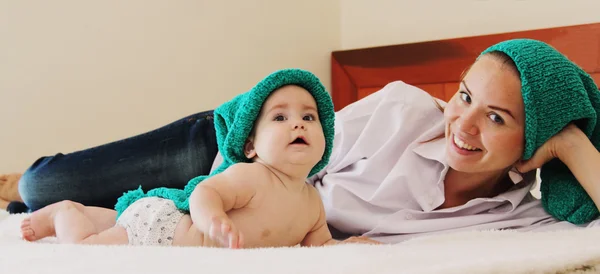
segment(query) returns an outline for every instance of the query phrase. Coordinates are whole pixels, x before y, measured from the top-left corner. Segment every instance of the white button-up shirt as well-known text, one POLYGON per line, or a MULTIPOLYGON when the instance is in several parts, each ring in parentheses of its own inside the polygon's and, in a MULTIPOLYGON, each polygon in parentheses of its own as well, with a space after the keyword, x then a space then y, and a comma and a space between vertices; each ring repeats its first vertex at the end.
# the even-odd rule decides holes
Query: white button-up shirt
MULTIPOLYGON (((322 171, 306 180, 316 187, 322 197, 329 225, 343 232, 351 234, 361 234, 383 242, 396 243, 416 236, 453 231, 502 229, 532 230, 578 228, 573 224, 558 221, 544 211, 540 201, 531 195, 530 191, 535 181, 535 171, 521 176, 515 172, 508 173, 515 184, 509 191, 492 198, 476 198, 463 205, 444 209, 437 209, 444 201, 444 177, 449 168, 445 158, 445 138, 435 138, 444 135, 444 123, 443 114, 436 106, 432 97, 421 89, 399 81, 390 83, 380 90, 350 105, 336 113, 334 146, 329 163, 322 171)), ((222 160, 219 154, 213 166, 218 166, 222 160)), ((598 220, 586 225, 595 225, 598 220)))

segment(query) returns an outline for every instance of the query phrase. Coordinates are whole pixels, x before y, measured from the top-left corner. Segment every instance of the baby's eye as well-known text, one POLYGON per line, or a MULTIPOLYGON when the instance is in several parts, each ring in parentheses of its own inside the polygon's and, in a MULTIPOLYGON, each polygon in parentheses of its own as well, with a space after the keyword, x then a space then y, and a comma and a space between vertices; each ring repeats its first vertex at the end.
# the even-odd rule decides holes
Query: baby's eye
POLYGON ((471 99, 470 97, 466 92, 462 91, 461 90, 460 95, 461 100, 465 102, 470 104, 471 103, 471 99))
POLYGON ((304 116, 303 119, 303 120, 308 121, 314 121, 315 119, 313 115, 312 114, 308 114, 304 116))
POLYGON ((500 115, 494 113, 490 113, 489 116, 492 121, 497 124, 501 124, 500 125, 504 124, 504 121, 501 116, 498 116, 500 115))
POLYGON ((279 114, 280 115, 276 115, 273 120, 276 121, 285 121, 286 119, 283 115, 279 114))

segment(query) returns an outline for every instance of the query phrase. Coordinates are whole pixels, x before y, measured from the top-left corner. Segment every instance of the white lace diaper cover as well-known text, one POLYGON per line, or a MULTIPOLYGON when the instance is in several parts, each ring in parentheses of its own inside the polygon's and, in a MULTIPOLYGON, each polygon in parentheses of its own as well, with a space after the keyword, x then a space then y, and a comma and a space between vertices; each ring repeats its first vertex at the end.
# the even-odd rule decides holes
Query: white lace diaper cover
POLYGON ((176 208, 173 201, 157 197, 147 197, 138 200, 129 206, 119 217, 116 223, 126 229, 130 245, 151 245, 168 246, 172 244, 176 226, 184 214, 176 208))

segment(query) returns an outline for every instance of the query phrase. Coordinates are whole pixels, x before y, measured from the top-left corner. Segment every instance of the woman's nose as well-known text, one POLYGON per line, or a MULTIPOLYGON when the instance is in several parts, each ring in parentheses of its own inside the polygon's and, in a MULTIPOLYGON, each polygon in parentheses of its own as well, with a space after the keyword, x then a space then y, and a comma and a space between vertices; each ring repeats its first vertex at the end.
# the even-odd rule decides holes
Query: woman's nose
POLYGON ((475 116, 474 113, 470 112, 464 112, 457 120, 458 129, 468 134, 473 135, 477 135, 479 132, 476 122, 475 116))

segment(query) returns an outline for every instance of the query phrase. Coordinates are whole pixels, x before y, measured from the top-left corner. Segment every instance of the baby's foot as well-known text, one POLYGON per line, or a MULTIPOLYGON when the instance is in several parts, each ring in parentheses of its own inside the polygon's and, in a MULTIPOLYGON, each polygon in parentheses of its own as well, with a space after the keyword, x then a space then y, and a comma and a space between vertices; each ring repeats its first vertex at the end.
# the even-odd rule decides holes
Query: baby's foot
POLYGON ((30 217, 26 217, 21 223, 21 232, 22 238, 28 241, 33 241, 37 240, 35 233, 35 232, 31 226, 31 219, 30 217))
POLYGON ((23 238, 28 241, 35 241, 46 237, 55 236, 54 221, 54 217, 57 211, 61 209, 61 204, 60 202, 45 207, 32 213, 29 217, 25 218, 21 223, 21 233, 23 238))

